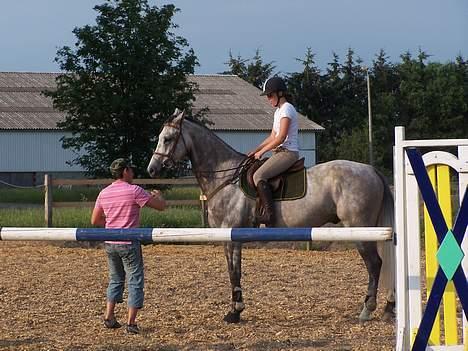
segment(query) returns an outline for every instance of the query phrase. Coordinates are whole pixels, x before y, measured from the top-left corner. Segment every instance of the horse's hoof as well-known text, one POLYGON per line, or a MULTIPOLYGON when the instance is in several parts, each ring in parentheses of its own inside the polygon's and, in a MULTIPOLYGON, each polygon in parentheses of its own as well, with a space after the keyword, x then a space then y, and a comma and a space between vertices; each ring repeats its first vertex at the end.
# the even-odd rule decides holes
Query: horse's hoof
POLYGON ((382 320, 388 322, 393 321, 395 318, 395 313, 393 312, 385 311, 382 316, 382 320))
POLYGON ((368 321, 372 320, 372 315, 371 317, 372 312, 364 305, 363 309, 360 314, 359 317, 359 321, 360 323, 364 323, 368 321))
POLYGON ((371 297, 366 297, 366 299, 364 305, 364 309, 367 309, 370 313, 376 310, 377 306, 377 302, 375 297, 373 296, 369 296, 371 297))
POLYGON ((393 301, 387 301, 382 318, 383 321, 393 321, 396 316, 395 307, 395 302, 393 301))
POLYGON ((239 323, 240 321, 240 313, 238 312, 231 312, 231 311, 227 313, 223 319, 225 322, 230 323, 239 323))
POLYGON ((394 320, 396 316, 395 309, 395 304, 394 302, 392 303, 387 303, 387 305, 384 310, 384 312, 382 316, 382 320, 385 321, 392 321, 394 320))

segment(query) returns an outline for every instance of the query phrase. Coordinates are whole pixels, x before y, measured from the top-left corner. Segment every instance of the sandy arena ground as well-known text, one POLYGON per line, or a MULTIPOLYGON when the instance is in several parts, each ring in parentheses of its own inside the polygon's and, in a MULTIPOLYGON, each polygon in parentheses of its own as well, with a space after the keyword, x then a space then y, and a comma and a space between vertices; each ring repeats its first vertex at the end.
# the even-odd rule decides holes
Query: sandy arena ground
MULTIPOLYGON (((146 294, 145 307, 139 315, 140 335, 127 335, 123 328, 109 331, 103 327, 102 319, 107 281, 106 257, 102 249, 67 248, 33 243, 0 242, 0 306, 2 313, 0 320, 0 350, 217 350, 394 350, 394 325, 380 320, 384 303, 383 296, 379 294, 379 306, 373 321, 360 325, 357 319, 366 289, 367 277, 363 263, 355 250, 322 252, 281 249, 245 249, 243 253, 243 285, 246 307, 239 325, 229 325, 221 320, 230 307, 230 290, 222 246, 177 246, 153 245, 144 247, 146 274, 146 294)), ((121 304, 117 310, 118 320, 125 322, 126 306, 121 304)))

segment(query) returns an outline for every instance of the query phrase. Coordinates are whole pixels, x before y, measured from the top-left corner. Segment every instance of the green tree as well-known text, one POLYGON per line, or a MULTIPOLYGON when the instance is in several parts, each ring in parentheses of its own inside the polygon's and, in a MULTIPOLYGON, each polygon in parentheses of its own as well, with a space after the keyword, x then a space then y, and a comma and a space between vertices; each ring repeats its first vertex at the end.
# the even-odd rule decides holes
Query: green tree
POLYGON ((66 117, 58 126, 72 132, 72 136, 63 138, 63 147, 71 149, 81 154, 72 162, 85 168, 91 176, 108 176, 107 168, 111 161, 118 157, 130 157, 137 166, 140 174, 144 174, 151 152, 155 145, 155 138, 164 120, 174 111, 175 107, 190 109, 196 87, 187 80, 187 75, 193 73, 197 62, 196 56, 185 39, 172 33, 177 26, 171 21, 177 10, 172 4, 159 7, 149 6, 147 0, 108 0, 94 9, 98 12, 95 25, 88 25, 72 30, 77 39, 74 48, 65 46, 58 50, 56 59, 64 73, 57 78, 57 90, 45 93, 52 98, 55 109, 66 112, 66 117))
POLYGON ((293 73, 289 74, 286 79, 289 93, 294 97, 295 106, 300 113, 320 124, 322 120, 321 108, 322 104, 321 97, 321 77, 320 72, 314 60, 315 54, 313 54, 311 48, 308 48, 303 59, 295 59, 302 64, 303 68, 301 72, 293 73))
POLYGON ((322 115, 320 124, 325 128, 324 132, 319 134, 318 160, 323 161, 328 161, 333 159, 348 158, 352 155, 352 160, 367 162, 368 158, 362 158, 361 155, 367 155, 367 143, 358 144, 354 141, 364 134, 367 127, 367 93, 365 73, 362 67, 362 59, 354 57, 354 51, 350 48, 347 53, 345 62, 340 64, 338 55, 334 53, 332 62, 328 64, 326 75, 322 76, 322 115), (358 146, 359 150, 350 150, 358 146))
POLYGON ((266 63, 265 64, 262 58, 259 49, 256 49, 255 56, 251 59, 244 59, 239 55, 236 57, 233 56, 232 51, 229 52, 229 61, 225 64, 229 66, 229 70, 222 72, 222 74, 231 74, 236 75, 260 89, 261 89, 264 82, 271 76, 273 71, 275 67, 272 62, 266 63))
POLYGON ((229 70, 223 72, 220 74, 229 74, 236 75, 241 78, 245 80, 249 79, 248 78, 247 73, 247 64, 249 60, 243 58, 239 55, 236 57, 234 57, 231 50, 229 52, 229 61, 224 64, 229 66, 229 70))
POLYGON ((393 164, 393 150, 392 146, 394 141, 393 129, 394 130, 399 112, 398 107, 397 93, 400 85, 400 79, 397 73, 395 65, 389 61, 389 58, 384 50, 380 50, 373 62, 372 68, 369 72, 370 76, 372 111, 373 151, 374 161, 374 165, 388 175, 392 174, 393 164))
POLYGON ((335 137, 338 133, 338 125, 335 121, 337 117, 336 111, 343 104, 342 89, 342 77, 340 60, 338 55, 334 52, 332 52, 333 57, 331 62, 329 62, 325 74, 321 77, 322 82, 321 87, 322 102, 320 117, 319 124, 326 129, 317 135, 317 157, 320 162, 328 161, 337 158, 335 137))
POLYGON ((362 162, 366 162, 368 158, 368 148, 366 147, 368 144, 368 131, 364 128, 360 127, 356 127, 349 131, 345 131, 341 134, 340 142, 336 147, 337 155, 338 153, 340 159, 354 160, 362 162))
POLYGON ((463 92, 464 97, 463 99, 464 103, 462 108, 464 112, 463 113, 463 119, 462 123, 463 127, 462 132, 463 137, 466 137, 468 134, 468 63, 460 54, 456 57, 454 69, 456 73, 459 83, 463 88, 464 94, 463 92))
POLYGON ((467 123, 467 98, 466 70, 461 62, 449 62, 444 64, 435 62, 428 62, 429 55, 420 49, 417 58, 413 58, 409 52, 402 55, 402 63, 397 66, 401 81, 398 93, 399 112, 396 124, 405 126, 407 137, 414 139, 459 138, 466 137, 467 123))
POLYGON ((367 121, 367 89, 365 73, 362 64, 362 60, 354 57, 354 51, 349 47, 345 61, 341 68, 342 77, 342 81, 341 85, 342 89, 342 104, 337 107, 337 117, 336 121, 339 131, 349 131, 358 127, 366 127, 367 121))

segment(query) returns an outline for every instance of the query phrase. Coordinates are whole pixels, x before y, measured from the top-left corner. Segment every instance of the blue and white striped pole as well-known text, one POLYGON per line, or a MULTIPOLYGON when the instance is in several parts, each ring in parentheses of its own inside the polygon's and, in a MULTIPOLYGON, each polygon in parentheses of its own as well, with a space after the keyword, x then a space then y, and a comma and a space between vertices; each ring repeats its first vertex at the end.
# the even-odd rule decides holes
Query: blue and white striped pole
POLYGON ((233 241, 240 242, 263 241, 380 241, 391 240, 393 236, 392 228, 386 227, 330 227, 308 228, 145 228, 123 229, 83 228, 43 228, 21 227, 0 227, 0 240, 9 241, 33 240, 44 241, 103 241, 110 240, 123 241, 138 240, 148 242, 165 242, 169 243, 184 242, 226 242, 233 241))

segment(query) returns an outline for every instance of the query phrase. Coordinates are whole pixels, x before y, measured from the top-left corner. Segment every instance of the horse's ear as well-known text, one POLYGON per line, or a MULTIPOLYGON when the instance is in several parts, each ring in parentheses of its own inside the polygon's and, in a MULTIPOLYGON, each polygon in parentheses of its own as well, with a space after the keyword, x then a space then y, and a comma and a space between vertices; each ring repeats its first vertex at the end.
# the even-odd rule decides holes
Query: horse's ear
POLYGON ((173 118, 173 122, 177 123, 181 123, 183 119, 185 116, 185 110, 180 110, 177 108, 176 108, 173 114, 174 120, 173 118))

